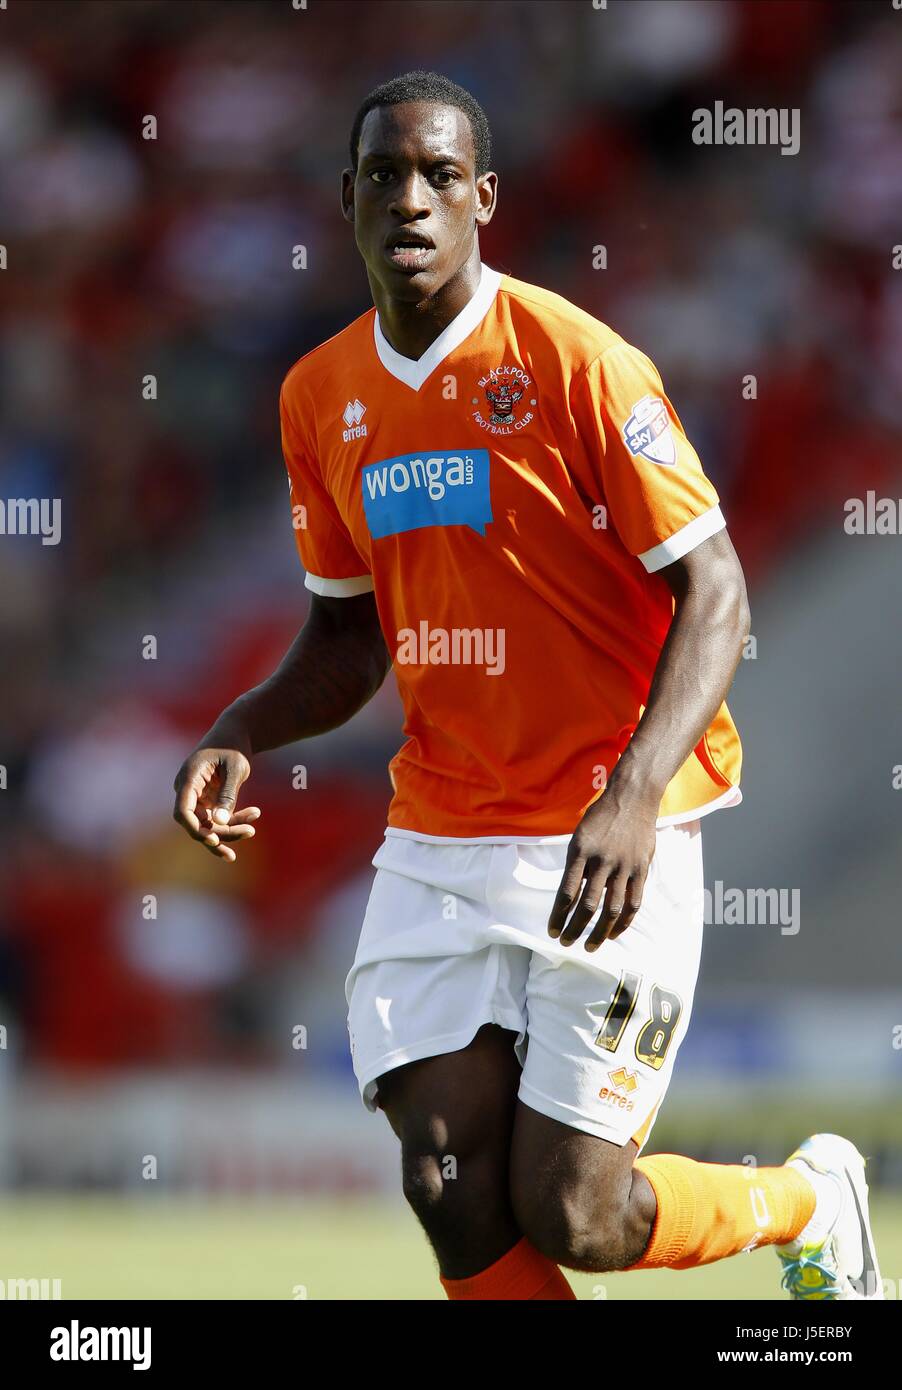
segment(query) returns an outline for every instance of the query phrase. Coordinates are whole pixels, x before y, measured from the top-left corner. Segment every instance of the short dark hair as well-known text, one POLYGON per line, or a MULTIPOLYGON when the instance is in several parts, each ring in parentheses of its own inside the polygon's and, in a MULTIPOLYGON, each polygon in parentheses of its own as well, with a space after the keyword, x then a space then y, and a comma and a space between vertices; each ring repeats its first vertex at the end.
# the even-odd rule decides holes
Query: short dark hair
POLYGON ((489 171, 491 160, 491 138, 489 124, 483 108, 471 94, 449 78, 439 73, 415 70, 396 77, 378 86, 367 95, 355 116, 350 135, 350 152, 353 169, 357 170, 359 141, 363 121, 368 113, 375 108, 411 102, 430 102, 459 109, 464 112, 470 123, 474 149, 476 175, 481 175, 489 171))

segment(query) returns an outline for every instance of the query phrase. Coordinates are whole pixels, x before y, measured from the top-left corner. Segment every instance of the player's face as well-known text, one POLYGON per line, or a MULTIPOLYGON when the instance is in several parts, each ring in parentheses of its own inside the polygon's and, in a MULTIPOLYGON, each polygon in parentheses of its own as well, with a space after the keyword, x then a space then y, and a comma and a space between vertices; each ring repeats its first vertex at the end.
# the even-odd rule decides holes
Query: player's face
POLYGON ((356 242, 371 277, 393 298, 416 302, 434 296, 474 254, 477 227, 489 222, 495 203, 495 174, 476 177, 472 133, 466 113, 452 107, 422 102, 373 109, 365 118, 360 135, 357 171, 345 170, 341 197, 346 218, 354 222, 356 242))

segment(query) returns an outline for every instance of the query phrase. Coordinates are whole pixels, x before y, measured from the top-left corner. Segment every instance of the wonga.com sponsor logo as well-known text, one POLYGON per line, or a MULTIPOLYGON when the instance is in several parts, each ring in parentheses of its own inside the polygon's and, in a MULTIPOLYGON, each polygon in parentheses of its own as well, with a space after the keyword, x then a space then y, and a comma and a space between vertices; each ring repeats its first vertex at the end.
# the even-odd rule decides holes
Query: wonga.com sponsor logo
POLYGON ((374 539, 431 526, 465 525, 483 535, 487 524, 492 521, 489 451, 477 449, 469 452, 440 452, 398 456, 366 466, 361 471, 363 504, 368 527, 374 539))

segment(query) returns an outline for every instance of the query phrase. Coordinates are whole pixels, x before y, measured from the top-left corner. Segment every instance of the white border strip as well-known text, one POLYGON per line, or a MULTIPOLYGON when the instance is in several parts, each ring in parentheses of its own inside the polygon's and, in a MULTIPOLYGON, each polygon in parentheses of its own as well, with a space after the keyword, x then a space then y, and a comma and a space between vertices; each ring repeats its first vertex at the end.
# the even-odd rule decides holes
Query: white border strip
POLYGON ((692 520, 666 540, 637 556, 649 573, 653 573, 686 555, 704 541, 724 528, 726 523, 719 505, 692 520))
POLYGON ((444 837, 388 826, 385 831, 385 835, 437 844, 477 845, 482 844, 509 844, 524 843, 546 845, 567 843, 572 838, 569 834, 539 837, 521 836, 490 836, 465 838, 455 837, 444 837))
POLYGON ((743 798, 739 785, 728 788, 720 797, 700 807, 690 811, 682 812, 658 819, 657 824, 658 828, 679 824, 699 818, 717 810, 738 805, 742 802, 743 798))
POLYGON ((350 597, 372 591, 374 587, 373 576, 369 574, 351 578, 337 579, 319 577, 308 572, 305 576, 304 586, 319 596, 336 597, 350 597))
MULTIPOLYGON (((491 836, 466 838, 444 837, 388 826, 385 831, 386 836, 405 838, 434 844, 485 845, 525 844, 548 845, 568 843, 571 838, 570 834, 538 837, 532 836, 491 836)), ((702 806, 657 819, 655 828, 660 829, 693 821, 720 809, 740 804, 743 798, 739 786, 734 786, 726 790, 721 796, 702 806)))

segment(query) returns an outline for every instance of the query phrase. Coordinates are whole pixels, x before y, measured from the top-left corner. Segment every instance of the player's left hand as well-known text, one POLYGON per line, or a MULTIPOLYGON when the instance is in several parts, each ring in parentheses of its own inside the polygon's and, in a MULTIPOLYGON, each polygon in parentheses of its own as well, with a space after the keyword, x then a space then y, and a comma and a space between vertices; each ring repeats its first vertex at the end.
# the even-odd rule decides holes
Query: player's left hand
POLYGON ((645 882, 655 850, 658 800, 651 800, 646 804, 634 801, 624 807, 610 788, 585 812, 570 841, 564 874, 549 919, 548 934, 565 946, 570 946, 581 937, 605 896, 603 909, 584 945, 587 952, 595 952, 606 939, 616 939, 631 924, 641 904, 645 882))

